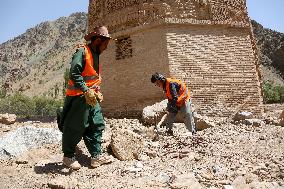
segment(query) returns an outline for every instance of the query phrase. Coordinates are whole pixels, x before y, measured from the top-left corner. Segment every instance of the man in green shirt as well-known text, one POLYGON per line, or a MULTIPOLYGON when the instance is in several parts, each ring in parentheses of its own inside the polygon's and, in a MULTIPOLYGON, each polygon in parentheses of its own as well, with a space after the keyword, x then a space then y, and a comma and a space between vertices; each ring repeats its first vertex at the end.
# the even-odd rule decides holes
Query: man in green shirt
POLYGON ((80 169, 81 166, 75 158, 75 148, 82 138, 91 156, 91 167, 97 167, 103 164, 111 162, 111 157, 101 155, 101 141, 102 133, 105 127, 105 124, 99 103, 103 100, 103 96, 99 91, 101 82, 99 56, 106 49, 111 38, 106 27, 102 26, 98 27, 95 27, 92 32, 85 36, 85 39, 89 44, 79 46, 72 59, 69 78, 61 121, 63 128, 62 147, 64 155, 63 164, 75 170, 80 169))

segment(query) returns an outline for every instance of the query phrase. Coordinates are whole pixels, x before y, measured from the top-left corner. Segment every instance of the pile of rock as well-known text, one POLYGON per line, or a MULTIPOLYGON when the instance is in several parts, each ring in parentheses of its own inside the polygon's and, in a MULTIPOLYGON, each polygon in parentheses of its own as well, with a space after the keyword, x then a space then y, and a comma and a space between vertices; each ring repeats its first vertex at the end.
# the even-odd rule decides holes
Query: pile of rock
POLYGON ((138 159, 138 158, 142 151, 144 147, 144 142, 142 137, 135 133, 129 130, 125 129, 116 129, 112 131, 112 134, 111 143, 110 143, 112 151, 116 157, 120 160, 127 160, 138 159))
POLYGON ((10 131, 10 132, 0 138, 0 159, 5 159, 18 156, 19 155, 31 149, 40 147, 41 146, 46 144, 50 144, 58 142, 61 140, 61 132, 55 129, 49 128, 36 128, 31 126, 27 126, 25 127, 21 127, 14 131, 10 131))
POLYGON ((255 116, 250 112, 245 111, 241 111, 237 113, 236 113, 233 119, 234 123, 239 124, 237 123, 242 123, 246 125, 250 125, 256 127, 261 127, 265 125, 265 122, 259 119, 254 119, 253 117, 255 116))

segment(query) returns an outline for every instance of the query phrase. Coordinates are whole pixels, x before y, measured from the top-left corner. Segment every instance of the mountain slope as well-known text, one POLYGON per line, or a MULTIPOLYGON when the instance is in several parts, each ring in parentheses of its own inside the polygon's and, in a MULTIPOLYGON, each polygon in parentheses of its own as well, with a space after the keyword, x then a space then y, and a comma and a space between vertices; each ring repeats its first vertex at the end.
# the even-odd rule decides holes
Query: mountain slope
POLYGON ((10 92, 14 92, 20 90, 29 95, 39 95, 44 94, 52 96, 55 96, 55 91, 62 87, 64 69, 68 67, 68 63, 73 52, 76 44, 81 41, 86 31, 86 23, 87 17, 86 13, 76 13, 67 17, 63 17, 51 22, 44 22, 33 28, 29 29, 23 34, 0 45, 0 73, 3 86, 10 92))
POLYGON ((259 51, 260 59, 261 63, 263 66, 262 70, 265 82, 266 81, 270 81, 275 84, 280 85, 284 85, 284 34, 279 32, 264 28, 264 27, 255 21, 253 20, 252 22, 254 34, 256 38, 257 42, 257 46, 259 51))
MULTIPOLYGON (((44 22, 33 28, 29 29, 23 34, 0 45, 0 74, 1 78, 0 83, 8 93, 13 93, 17 91, 21 91, 29 96, 42 95, 46 95, 56 97, 62 97, 63 82, 64 82, 63 76, 65 69, 69 67, 69 63, 73 53, 75 45, 81 41, 86 31, 87 13, 76 13, 67 17, 63 17, 51 22, 44 22)), ((264 79, 265 81, 269 80, 278 85, 284 85, 283 75, 284 71, 284 34, 266 29, 255 21, 252 21, 252 23, 258 46, 264 79)))

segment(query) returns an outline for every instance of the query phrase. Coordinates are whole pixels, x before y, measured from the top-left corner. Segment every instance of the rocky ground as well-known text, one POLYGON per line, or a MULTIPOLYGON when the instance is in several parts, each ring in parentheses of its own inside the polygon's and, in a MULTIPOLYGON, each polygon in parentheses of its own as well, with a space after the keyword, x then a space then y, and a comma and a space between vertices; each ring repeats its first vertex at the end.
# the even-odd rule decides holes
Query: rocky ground
MULTIPOLYGON (((233 123, 229 121, 219 120, 215 127, 209 128, 198 132, 197 136, 193 137, 187 133, 183 124, 175 124, 174 136, 161 135, 157 136, 152 127, 145 126, 136 119, 106 119, 106 128, 103 138, 104 153, 115 156, 113 163, 94 169, 90 168, 88 154, 82 141, 79 145, 77 158, 83 167, 78 171, 72 171, 62 165, 62 155, 60 142, 42 145, 36 149, 32 149, 15 157, 0 160, 1 169, 0 174, 0 188, 81 188, 85 189, 94 188, 190 188, 194 189, 207 188, 243 189, 247 188, 256 189, 284 189, 284 127, 267 124, 258 127, 241 123, 233 123), (121 161, 122 155, 118 158, 119 152, 113 153, 112 148, 113 136, 119 133, 134 135, 139 142, 128 141, 124 137, 116 139, 117 144, 121 141, 120 150, 126 150, 132 147, 138 148, 137 143, 141 142, 142 146, 138 154, 134 155, 135 160, 121 161)), ((55 122, 45 123, 34 121, 19 122, 9 125, 0 125, 0 139, 19 128, 30 126, 36 128, 56 128, 55 122)), ((267 112, 268 117, 279 116, 280 111, 275 111, 275 113, 267 112)), ((15 137, 16 141, 20 139, 15 137)))

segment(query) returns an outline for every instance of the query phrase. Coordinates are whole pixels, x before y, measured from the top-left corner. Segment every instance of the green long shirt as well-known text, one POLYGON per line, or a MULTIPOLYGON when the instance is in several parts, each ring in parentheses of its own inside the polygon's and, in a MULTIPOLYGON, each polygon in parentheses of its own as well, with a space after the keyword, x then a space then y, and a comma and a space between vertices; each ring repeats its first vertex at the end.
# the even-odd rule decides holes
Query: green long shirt
MULTIPOLYGON (((101 152, 101 142, 102 132, 105 126, 103 117, 99 103, 96 104, 96 106, 91 106, 87 104, 84 95, 80 95, 76 96, 66 96, 63 109, 62 115, 62 119, 61 123, 63 126, 62 149, 65 157, 74 157, 75 153, 76 146, 80 141, 83 137, 86 145, 91 157, 97 157, 101 152)), ((82 76, 83 71, 85 66, 85 62, 84 57, 85 52, 84 48, 79 48, 75 53, 72 58, 69 78, 73 81, 75 86, 83 91, 89 90, 82 76)), ((99 53, 94 52, 90 47, 93 58, 93 66, 96 72, 99 73, 99 53)))
MULTIPOLYGON (((85 58, 85 49, 83 48, 79 48, 74 54, 72 58, 70 72, 69 78, 74 82, 74 86, 80 89, 84 92, 88 90, 88 88, 82 76, 82 73, 84 69, 85 63, 84 56, 85 58)), ((93 58, 93 62, 94 60, 93 66, 96 72, 99 73, 99 54, 95 52, 94 52, 92 48, 91 49, 90 47, 93 58)))

